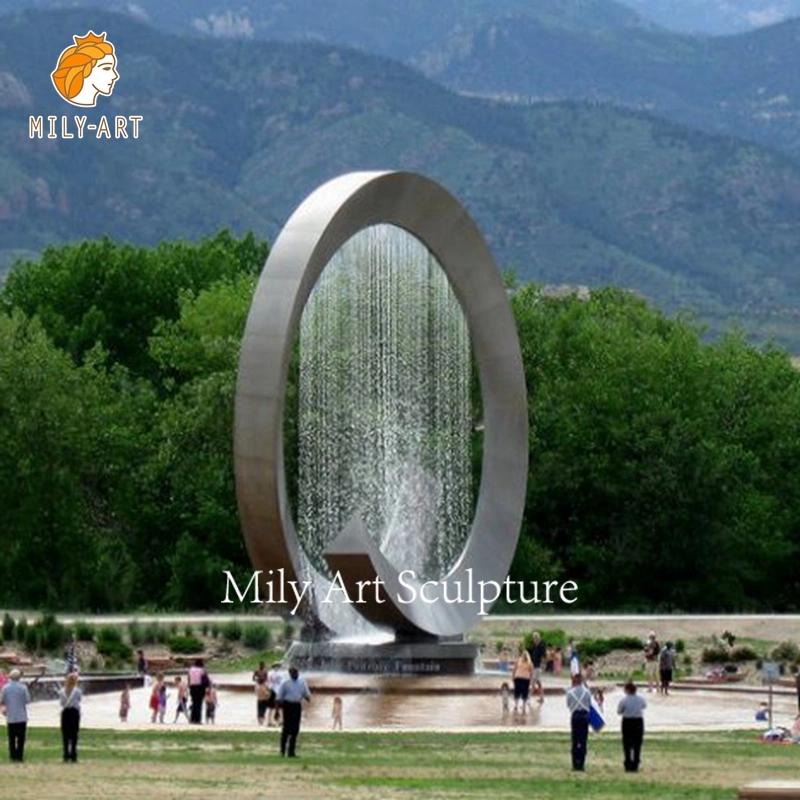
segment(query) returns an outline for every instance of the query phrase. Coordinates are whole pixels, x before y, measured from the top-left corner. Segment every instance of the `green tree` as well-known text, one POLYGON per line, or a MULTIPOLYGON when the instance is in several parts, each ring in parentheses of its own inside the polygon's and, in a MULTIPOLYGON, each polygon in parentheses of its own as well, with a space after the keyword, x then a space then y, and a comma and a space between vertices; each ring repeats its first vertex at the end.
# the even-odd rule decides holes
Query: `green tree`
POLYGON ((122 471, 127 447, 125 428, 130 411, 124 395, 118 391, 120 377, 97 366, 102 355, 92 352, 83 365, 77 365, 51 343, 40 324, 17 312, 12 315, 0 314, 0 435, 4 456, 0 464, 0 501, 4 510, 4 556, 0 563, 0 595, 5 604, 67 608, 120 606, 128 600, 134 570, 124 528, 118 524, 108 499, 111 488, 122 471))
POLYGON ((197 292, 219 280, 243 274, 255 275, 262 268, 267 252, 266 244, 258 241, 250 234, 236 240, 229 231, 222 231, 215 236, 194 244, 178 241, 161 243, 153 249, 117 243, 108 238, 46 249, 39 261, 20 263, 11 273, 2 292, 2 301, 6 308, 19 308, 31 317, 37 316, 55 344, 70 353, 78 363, 97 344, 101 345, 110 364, 125 365, 135 376, 159 377, 147 343, 160 320, 176 320, 180 311, 181 291, 197 292))
POLYGON ((539 559, 557 557, 566 576, 579 582, 583 607, 718 609, 739 609, 763 602, 776 567, 792 552, 791 526, 776 524, 789 507, 778 496, 761 453, 766 439, 780 435, 789 411, 770 417, 769 406, 780 403, 777 386, 796 395, 800 385, 785 356, 763 354, 730 337, 719 345, 703 343, 699 331, 686 321, 669 320, 635 296, 615 290, 596 291, 588 301, 575 296, 547 299, 534 287, 527 287, 514 296, 529 392, 531 432, 531 453, 528 497, 520 553, 532 551, 527 539, 536 540, 539 559), (766 413, 753 407, 740 418, 741 429, 734 432, 719 412, 733 401, 736 374, 750 386, 764 386, 753 403, 767 403, 766 413), (762 429, 760 445, 752 438, 757 429, 762 429))
POLYGON ((138 521, 141 548, 148 548, 147 567, 154 584, 162 588, 163 603, 178 607, 207 607, 218 604, 222 587, 222 571, 228 569, 242 571, 248 564, 236 508, 232 443, 234 392, 239 349, 254 287, 254 277, 243 275, 218 282, 197 294, 187 291, 180 294, 180 316, 175 321, 160 321, 150 342, 150 353, 162 374, 175 376, 168 384, 170 391, 160 404, 152 429, 152 456, 141 476, 143 502, 138 521))

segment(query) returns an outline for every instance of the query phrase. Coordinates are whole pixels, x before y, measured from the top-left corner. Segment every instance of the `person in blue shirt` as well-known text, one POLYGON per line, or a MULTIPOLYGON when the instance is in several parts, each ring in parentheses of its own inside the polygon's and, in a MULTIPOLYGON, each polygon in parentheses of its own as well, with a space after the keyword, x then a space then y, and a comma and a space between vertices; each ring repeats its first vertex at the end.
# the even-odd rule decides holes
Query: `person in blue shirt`
POLYGON ((591 706, 592 696, 590 691, 584 684, 580 674, 574 674, 571 680, 571 686, 566 695, 566 701, 571 717, 571 740, 572 770, 583 771, 585 767, 589 724, 589 714, 591 706))
POLYGON ((299 676, 298 670, 292 666, 289 670, 289 677, 283 681, 277 691, 276 700, 282 712, 282 729, 280 741, 280 751, 282 756, 296 757, 296 742, 299 734, 303 700, 310 700, 311 694, 305 680, 299 676))
POLYGON ((7 720, 7 725, 10 760, 14 762, 22 762, 24 758, 24 751, 28 718, 27 711, 27 706, 31 699, 28 687, 20 682, 21 672, 17 669, 13 669, 9 674, 9 682, 5 685, 0 693, 0 703, 7 720))

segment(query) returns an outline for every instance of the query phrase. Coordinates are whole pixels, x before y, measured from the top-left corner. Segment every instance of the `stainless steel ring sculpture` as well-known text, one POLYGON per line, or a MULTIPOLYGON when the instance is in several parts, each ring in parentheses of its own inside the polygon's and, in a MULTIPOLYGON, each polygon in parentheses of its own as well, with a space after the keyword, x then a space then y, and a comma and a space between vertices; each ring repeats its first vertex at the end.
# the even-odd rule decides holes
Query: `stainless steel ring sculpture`
POLYGON ((356 611, 373 622, 390 627, 404 636, 445 637, 462 635, 476 620, 479 604, 442 602, 443 581, 475 585, 480 581, 504 581, 516 547, 525 500, 528 452, 527 398, 520 349, 506 291, 480 231, 460 204, 438 184, 420 175, 403 172, 356 172, 342 175, 319 187, 294 212, 274 244, 258 283, 242 343, 236 392, 234 442, 237 497, 246 546, 255 569, 276 575, 283 568, 285 580, 321 579, 305 556, 296 534, 286 490, 283 447, 283 421, 289 364, 303 309, 319 276, 335 252, 357 232, 375 224, 391 224, 406 230, 428 247, 446 273, 466 317, 479 376, 483 408, 484 448, 480 489, 470 534, 458 562, 425 594, 431 602, 398 603, 398 598, 409 595, 399 583, 397 570, 387 562, 356 518, 333 541, 325 555, 331 570, 338 571, 349 590, 356 580, 383 580, 382 600, 356 605, 356 611))

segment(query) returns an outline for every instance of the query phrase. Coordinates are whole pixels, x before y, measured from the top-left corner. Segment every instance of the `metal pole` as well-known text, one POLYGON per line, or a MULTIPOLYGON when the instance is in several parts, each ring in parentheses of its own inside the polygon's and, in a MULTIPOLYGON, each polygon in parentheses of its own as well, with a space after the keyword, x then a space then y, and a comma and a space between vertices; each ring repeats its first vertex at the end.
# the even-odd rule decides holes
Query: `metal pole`
POLYGON ((771 680, 769 683, 769 710, 768 710, 769 728, 772 729, 773 727, 773 683, 771 680))

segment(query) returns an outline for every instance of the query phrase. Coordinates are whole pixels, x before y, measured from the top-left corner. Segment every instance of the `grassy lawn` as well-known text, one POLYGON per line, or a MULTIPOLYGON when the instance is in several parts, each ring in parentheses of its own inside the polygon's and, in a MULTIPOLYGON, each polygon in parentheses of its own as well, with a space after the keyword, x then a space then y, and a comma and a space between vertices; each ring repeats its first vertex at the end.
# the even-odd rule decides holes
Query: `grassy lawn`
POLYGON ((283 760, 277 753, 277 731, 237 732, 206 729, 156 732, 87 730, 82 732, 77 765, 60 763, 60 733, 55 729, 31 729, 25 765, 0 762, 2 797, 27 798, 226 798, 230 800, 261 797, 302 798, 526 798, 562 799, 588 798, 733 799, 740 784, 760 778, 796 778, 800 775, 800 746, 765 745, 758 742, 755 733, 676 733, 647 736, 640 774, 624 774, 618 733, 612 730, 591 738, 586 774, 573 774, 569 768, 569 738, 566 734, 526 733, 302 733, 297 760, 283 760))

